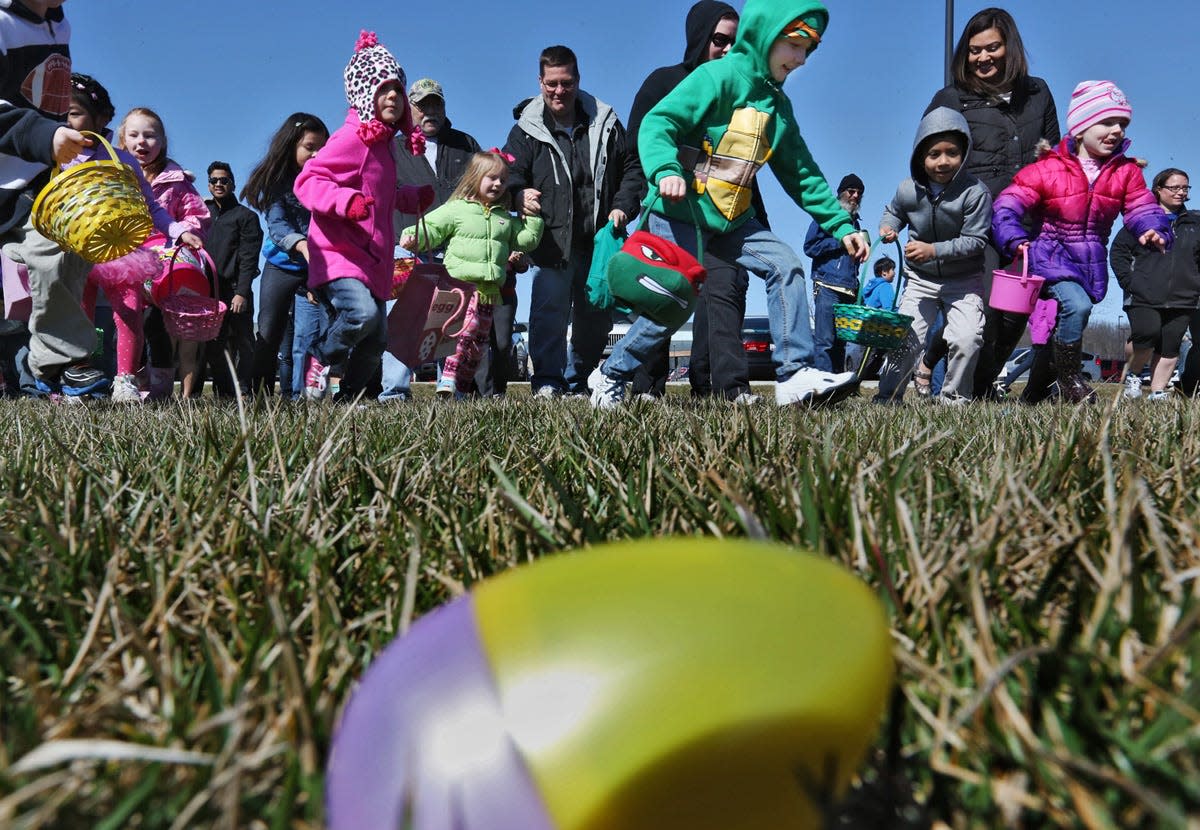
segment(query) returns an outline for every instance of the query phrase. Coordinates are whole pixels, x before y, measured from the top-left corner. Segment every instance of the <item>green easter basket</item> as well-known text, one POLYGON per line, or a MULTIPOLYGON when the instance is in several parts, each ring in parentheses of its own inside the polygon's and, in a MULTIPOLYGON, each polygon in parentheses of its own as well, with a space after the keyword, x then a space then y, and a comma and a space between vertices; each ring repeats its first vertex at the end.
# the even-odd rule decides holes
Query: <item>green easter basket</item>
MULTIPOLYGON (((862 300, 871 255, 864 261, 857 301, 853 304, 834 304, 833 309, 835 330, 838 339, 884 351, 897 349, 903 344, 913 320, 913 316, 896 313, 895 307, 900 295, 900 282, 903 265, 902 251, 897 240, 897 285, 891 309, 874 308, 863 305, 862 300)), ((877 240, 872 247, 873 252, 882 240, 877 240)))

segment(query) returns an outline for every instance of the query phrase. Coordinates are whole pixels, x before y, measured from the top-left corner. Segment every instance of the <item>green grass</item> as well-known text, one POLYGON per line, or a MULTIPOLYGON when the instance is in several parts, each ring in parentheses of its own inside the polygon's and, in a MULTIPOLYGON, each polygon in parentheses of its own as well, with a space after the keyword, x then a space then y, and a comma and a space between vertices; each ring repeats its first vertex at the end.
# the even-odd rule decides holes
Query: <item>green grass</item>
POLYGON ((66 408, 24 402, 0 404, 7 431, 0 468, 0 827, 320 827, 322 770, 339 707, 366 666, 410 620, 489 575, 539 557, 612 540, 673 534, 765 538, 811 548, 852 568, 877 589, 893 616, 899 693, 849 812, 864 826, 1003 826, 1174 827, 1200 816, 1200 601, 1200 405, 1070 408, 986 406, 957 410, 873 407, 856 401, 835 412, 748 411, 687 401, 598 415, 582 403, 517 400, 444 406, 429 401, 361 410, 329 406, 66 408), (76 759, 19 772, 12 765, 42 744, 70 739, 120 740, 142 756, 128 761, 76 759))

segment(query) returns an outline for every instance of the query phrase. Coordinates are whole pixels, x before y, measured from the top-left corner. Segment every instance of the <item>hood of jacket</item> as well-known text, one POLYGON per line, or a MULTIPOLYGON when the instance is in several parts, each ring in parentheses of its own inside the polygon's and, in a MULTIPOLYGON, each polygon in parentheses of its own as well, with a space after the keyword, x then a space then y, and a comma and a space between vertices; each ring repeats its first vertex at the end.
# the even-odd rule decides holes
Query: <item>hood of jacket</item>
POLYGON ((686 47, 682 63, 689 72, 704 62, 712 36, 720 20, 727 15, 737 16, 737 12, 730 4, 716 0, 698 0, 689 11, 685 22, 686 47))
POLYGON ((829 19, 828 9, 818 0, 747 0, 740 18, 738 36, 729 56, 738 56, 748 62, 755 76, 771 80, 769 61, 770 51, 776 39, 790 23, 800 18, 823 36, 829 19))
POLYGON ((918 152, 921 144, 931 136, 943 133, 955 133, 962 136, 965 142, 962 164, 947 187, 964 174, 967 159, 971 151, 971 141, 970 128, 964 116, 958 111, 945 107, 937 107, 926 114, 919 124, 913 144, 912 154, 910 158, 910 172, 914 181, 928 187, 928 177, 925 171, 923 161, 918 152))

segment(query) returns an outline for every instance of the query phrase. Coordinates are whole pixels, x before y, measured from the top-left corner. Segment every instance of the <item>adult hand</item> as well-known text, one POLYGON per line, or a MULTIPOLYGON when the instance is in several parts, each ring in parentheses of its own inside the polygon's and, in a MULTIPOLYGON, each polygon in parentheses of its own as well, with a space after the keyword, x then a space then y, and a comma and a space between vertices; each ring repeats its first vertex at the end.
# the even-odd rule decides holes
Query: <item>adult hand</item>
POLYGON ((678 202, 683 200, 687 194, 687 183, 683 177, 673 175, 664 177, 658 181, 658 185, 659 191, 663 198, 673 202, 678 202))
POLYGON ((935 257, 934 247, 931 243, 916 241, 911 241, 904 247, 904 255, 909 261, 920 264, 930 261, 935 257))
POLYGON ((1144 246, 1152 246, 1156 248, 1161 252, 1166 252, 1166 240, 1155 230, 1151 229, 1142 234, 1139 238, 1139 243, 1144 246))
POLYGON ((187 247, 193 250, 201 250, 203 247, 203 241, 199 236, 192 232, 186 231, 179 236, 178 243, 182 244, 187 247))
POLYGON ((866 260, 870 252, 870 246, 865 240, 862 233, 858 232, 845 235, 841 241, 846 250, 852 258, 854 262, 860 263, 866 260))
POLYGON ((898 237, 897 231, 888 226, 881 225, 879 229, 879 236, 882 241, 886 243, 893 243, 898 237))
POLYGON ((615 228, 619 231, 623 230, 628 221, 628 218, 622 209, 613 209, 608 216, 608 220, 614 223, 615 228))
POLYGON ((229 305, 229 311, 232 313, 239 314, 245 311, 247 307, 247 299, 241 295, 235 294, 229 305))
POLYGON ((540 213, 540 191, 531 188, 527 188, 520 191, 519 198, 522 212, 528 215, 536 215, 540 213))
POLYGON ((60 164, 66 164, 73 160, 86 147, 92 146, 93 141, 78 131, 66 126, 61 126, 55 131, 52 142, 52 151, 55 161, 60 164))

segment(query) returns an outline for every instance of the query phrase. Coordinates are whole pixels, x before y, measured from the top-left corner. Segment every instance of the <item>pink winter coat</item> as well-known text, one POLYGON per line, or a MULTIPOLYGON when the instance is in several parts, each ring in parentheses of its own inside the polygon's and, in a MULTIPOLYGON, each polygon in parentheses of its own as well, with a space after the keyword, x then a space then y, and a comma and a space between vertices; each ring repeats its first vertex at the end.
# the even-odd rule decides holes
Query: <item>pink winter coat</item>
POLYGON ((169 160, 166 165, 150 184, 154 199, 162 206, 173 221, 172 229, 179 231, 172 237, 172 241, 185 231, 191 231, 204 240, 211 225, 211 214, 203 199, 192 183, 193 176, 173 161, 169 160))
POLYGON ((1109 282, 1107 245, 1114 221, 1119 213, 1136 237, 1153 228, 1170 244, 1173 239, 1171 223, 1147 187, 1140 166, 1124 155, 1128 141, 1104 163, 1095 182, 1090 184, 1075 151, 1075 140, 1069 137, 1018 172, 1012 183, 997 196, 993 205, 993 237, 1002 252, 1012 257, 1020 244, 1030 238, 1023 221, 1027 215, 1041 226, 1030 246, 1030 272, 1046 278, 1048 284, 1069 280, 1080 284, 1095 303, 1104 298, 1109 282))
POLYGON ((375 298, 385 301, 391 294, 395 238, 393 216, 395 209, 416 214, 418 187, 397 187, 395 143, 391 136, 366 143, 360 135, 358 115, 351 109, 342 127, 335 131, 322 149, 304 165, 295 182, 294 190, 299 200, 312 214, 308 234, 310 260, 308 286, 313 289, 339 278, 352 278, 364 283, 375 298), (357 195, 373 198, 366 220, 350 220, 346 215, 351 199, 357 195))

